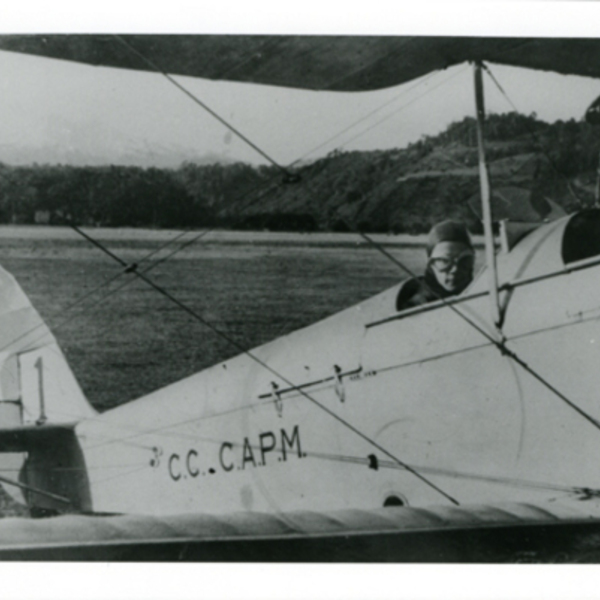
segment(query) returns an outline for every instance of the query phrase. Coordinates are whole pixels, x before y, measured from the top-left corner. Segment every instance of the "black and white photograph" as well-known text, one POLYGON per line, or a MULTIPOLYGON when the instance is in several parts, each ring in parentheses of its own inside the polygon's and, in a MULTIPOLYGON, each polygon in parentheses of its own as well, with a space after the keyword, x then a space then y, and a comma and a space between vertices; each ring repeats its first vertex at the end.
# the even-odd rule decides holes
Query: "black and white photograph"
MULTIPOLYGON (((484 2, 413 5, 402 2, 386 16, 345 24, 343 12, 266 17, 247 8, 228 20, 196 7, 163 26, 140 18, 83 14, 47 27, 41 14, 0 31, 0 532, 0 561, 23 568, 80 563, 138 567, 213 563, 220 569, 298 567, 392 565, 406 573, 407 566, 524 565, 593 565, 600 562, 600 41, 591 25, 598 12, 593 2, 484 2)), ((339 590, 321 597, 356 597, 339 590)), ((390 597, 379 588, 368 597, 390 597)))

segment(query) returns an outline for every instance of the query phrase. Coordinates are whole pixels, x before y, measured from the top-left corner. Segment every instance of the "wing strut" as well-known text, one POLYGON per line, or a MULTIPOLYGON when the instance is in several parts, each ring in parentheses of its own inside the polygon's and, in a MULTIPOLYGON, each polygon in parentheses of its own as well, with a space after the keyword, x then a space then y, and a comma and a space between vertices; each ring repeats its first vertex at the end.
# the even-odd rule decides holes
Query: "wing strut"
POLYGON ((479 163, 479 172, 485 241, 491 316, 496 328, 501 329, 501 319, 499 305, 498 283, 495 250, 492 222, 491 198, 489 176, 485 154, 483 128, 485 115, 484 94, 481 62, 477 61, 474 65, 474 76, 478 151, 479 163))

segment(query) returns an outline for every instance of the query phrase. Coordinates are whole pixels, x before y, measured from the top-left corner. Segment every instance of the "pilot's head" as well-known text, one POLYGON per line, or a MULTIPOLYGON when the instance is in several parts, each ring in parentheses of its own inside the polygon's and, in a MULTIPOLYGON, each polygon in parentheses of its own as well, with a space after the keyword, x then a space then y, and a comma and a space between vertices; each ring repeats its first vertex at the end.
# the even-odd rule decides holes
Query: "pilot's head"
POLYGON ((475 255, 469 234, 464 224, 456 221, 448 220, 434 226, 429 233, 427 249, 428 257, 428 269, 434 276, 436 281, 448 295, 461 293, 472 281, 475 255))

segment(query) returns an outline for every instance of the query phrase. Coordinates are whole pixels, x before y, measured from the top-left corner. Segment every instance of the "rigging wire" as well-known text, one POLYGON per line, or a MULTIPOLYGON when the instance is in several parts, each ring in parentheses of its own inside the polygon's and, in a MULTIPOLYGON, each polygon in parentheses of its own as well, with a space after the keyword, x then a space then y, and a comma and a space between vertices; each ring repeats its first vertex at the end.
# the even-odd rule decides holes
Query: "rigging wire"
MULTIPOLYGON (((119 273, 117 277, 124 272, 133 272, 150 286, 168 298, 205 325, 223 337, 230 343, 236 346, 244 353, 267 369, 275 375, 285 381, 292 387, 296 387, 258 358, 251 353, 240 346, 226 334, 220 331, 199 315, 184 305, 165 290, 155 284, 141 273, 138 269, 138 265, 129 265, 119 257, 106 248, 91 237, 87 235, 76 226, 72 225, 73 229, 124 267, 123 271, 119 273)), ((392 455, 387 451, 354 427, 337 415, 325 407, 301 389, 296 388, 298 392, 314 403, 354 432, 388 456, 393 459, 394 463, 409 471, 431 487, 443 495, 457 505, 458 502, 423 477, 413 469, 392 455)), ((505 354, 509 355, 547 387, 552 390, 572 407, 598 427, 598 422, 592 419, 585 413, 579 409, 535 373, 513 353, 509 352, 503 342, 498 342, 492 338, 483 330, 479 328, 476 324, 471 322, 471 325, 477 329, 505 354)), ((250 145, 274 165, 282 170, 287 174, 286 170, 275 162, 246 138, 229 125, 215 113, 184 88, 166 74, 157 69, 170 81, 198 103, 201 106, 250 145)), ((121 36, 115 36, 121 41, 131 48, 137 55, 142 56, 119 37, 121 36)), ((360 235, 370 243, 375 244, 370 238, 361 233, 360 235)), ((374 127, 394 115, 394 113, 372 126, 374 127)), ((463 314, 458 311, 451 306, 461 317, 466 318, 463 314)), ((359 136, 369 131, 372 127, 360 133, 359 136)), ((145 59, 148 64, 154 66, 151 62, 145 59)), ((353 138, 345 143, 347 143, 357 138, 353 138)))
MULTIPOLYGON (((419 86, 425 83, 437 73, 431 73, 426 77, 418 81, 415 85, 404 91, 399 95, 369 113, 358 121, 352 124, 316 148, 314 148, 306 154, 300 157, 288 165, 288 169, 295 165, 317 149, 323 146, 363 121, 383 108, 397 100, 419 86)), ((162 259, 156 262, 158 264, 164 262, 177 253, 195 242, 208 233, 214 230, 214 227, 202 232, 162 259)), ((154 250, 137 262, 138 267, 142 262, 149 260, 149 258, 169 245, 174 243, 183 237, 188 232, 184 231, 173 239, 166 242, 160 247, 154 250)), ((242 211, 245 211, 277 187, 275 186, 266 190, 263 194, 258 196, 246 206, 242 207, 242 211)), ((100 300, 89 307, 90 308, 98 304, 99 301, 107 298, 121 290, 133 280, 128 280, 125 284, 117 288, 108 294, 102 296, 100 300)), ((94 292, 91 292, 61 311, 61 314, 68 311, 85 300, 89 296, 94 292)), ((456 75, 455 73, 452 77, 446 79, 437 86, 428 90, 416 99, 419 99, 456 75)), ((73 319, 67 319, 52 327, 55 329, 65 324, 69 323, 73 319)), ((14 340, 5 346, 9 345, 38 328, 36 327, 14 340)), ((94 290, 98 291, 113 281, 112 280, 109 281, 94 290)), ((272 43, 278 43, 277 40, 266 41, 264 47, 272 43)), ((263 187, 262 182, 261 185, 256 187, 252 190, 247 195, 263 187)), ((411 102, 392 113, 395 114, 413 102, 411 102)), ((162 74, 158 66, 148 63, 155 69, 162 74)), ((128 271, 126 266, 117 277, 128 271)), ((234 70, 240 65, 234 65, 228 71, 234 70)), ((240 63, 243 64, 249 60, 250 58, 240 63)), ((267 183, 273 179, 272 177, 267 183)), ((34 340, 32 343, 38 340, 34 340)))
MULTIPOLYGON (((306 154, 300 157, 287 166, 288 169, 302 160, 317 149, 330 142, 368 118, 390 104, 396 101, 400 98, 419 86, 426 83, 426 82, 437 73, 430 73, 424 78, 413 85, 391 100, 383 104, 343 130, 316 148, 314 148, 306 154)), ((215 228, 210 228, 210 229, 200 234, 188 242, 182 245, 180 249, 173 252, 159 262, 165 262, 169 258, 178 252, 187 247, 214 229, 215 228)), ((138 264, 149 259, 150 257, 159 252, 165 247, 175 242, 179 239, 184 236, 186 232, 183 232, 172 240, 167 241, 164 245, 156 249, 138 262, 138 264)), ((232 65, 225 73, 227 73, 250 61, 253 57, 249 57, 236 65, 232 65)), ((265 42, 261 48, 263 49, 266 47, 275 45, 280 42, 275 38, 265 42)), ((126 45, 140 57, 146 59, 130 45, 118 36, 114 36, 126 45)), ((160 73, 168 77, 158 66, 148 60, 145 62, 160 73)), ((267 192, 261 196, 257 197, 250 205, 252 205, 272 190, 267 190, 267 192)), ((437 88, 432 88, 417 98, 420 98, 430 91, 437 88)), ((241 209, 246 211, 249 206, 246 206, 241 209)), ((256 190, 263 185, 255 187, 256 190)), ((121 274, 127 272, 124 269, 121 274)), ((70 306, 63 310, 69 310, 70 306)), ((405 107, 402 107, 398 110, 401 110, 405 107)), ((395 114, 399 111, 396 111, 392 114, 395 114)), ((222 72, 221 77, 225 74, 222 72)), ((285 172, 289 175, 289 171, 285 172)), ((217 115, 212 115, 217 118, 217 115)), ((123 288, 118 288, 116 291, 123 288)), ((443 81, 447 81, 449 78, 443 81)), ((79 302, 73 303, 78 304, 79 302)))
MULTIPOLYGON (((134 271, 136 275, 140 276, 139 270, 138 272, 137 269, 137 265, 128 265, 128 264, 102 245, 97 242, 91 237, 86 234, 80 229, 76 226, 72 225, 73 229, 78 233, 87 239, 91 243, 95 245, 106 253, 114 260, 115 260, 120 263, 122 267, 123 267, 125 272, 133 270, 134 271)), ((144 277, 141 277, 148 283, 150 283, 154 287, 155 286, 149 282, 151 281, 144 277)), ((204 321, 204 325, 210 326, 209 322, 204 321)), ((228 340, 231 344, 234 340, 228 339, 228 340)), ((170 296, 167 292, 167 297, 171 297, 170 296)), ((445 81, 441 83, 443 83, 447 80, 443 80, 445 81)), ((173 300, 174 300, 172 296, 171 298, 173 300)), ((455 76, 456 74, 452 75, 455 76)), ((416 101, 416 98, 415 100, 412 101, 416 101)), ((389 118, 389 115, 388 117, 385 118, 389 118)), ((435 86, 438 87, 440 86, 435 86)), ((198 316, 197 314, 196 317, 198 316)))
MULTIPOLYGON (((158 291, 159 291, 168 297, 167 293, 162 291, 162 288, 147 278, 144 273, 140 272, 136 263, 130 264, 123 260, 104 245, 86 233, 73 223, 69 226, 77 233, 121 265, 125 271, 134 273, 141 279, 158 291)), ((193 314, 195 313, 186 307, 185 308, 186 312, 193 314)), ((184 308, 184 305, 180 303, 180 307, 184 308)))
POLYGON ((93 483, 97 484, 104 483, 108 481, 121 478, 122 477, 129 476, 135 473, 139 472, 148 468, 146 465, 130 470, 124 473, 120 473, 112 475, 103 479, 97 480, 93 483))
MULTIPOLYGON (((389 104, 394 102, 410 91, 427 82, 429 78, 436 74, 432 72, 430 75, 421 80, 398 96, 382 105, 358 121, 354 123, 332 138, 319 146, 321 147, 374 114, 389 104)), ((128 268, 138 267, 141 263, 150 259, 150 257, 159 252, 167 246, 176 242, 189 232, 184 231, 173 239, 166 242, 132 265, 124 266, 124 268, 114 279, 118 278, 123 274, 128 272, 128 268)), ((200 233, 158 261, 155 266, 167 260, 182 250, 191 245, 207 234, 214 230, 214 226, 200 233)), ((113 279, 106 282, 62 310, 60 314, 63 314, 81 303, 95 292, 112 283, 113 279)), ((130 279, 123 285, 104 295, 87 308, 92 308, 100 302, 115 294, 128 285, 134 280, 130 279)), ((266 189, 263 194, 258 195, 253 201, 242 207, 242 212, 248 209, 278 187, 275 185, 270 188, 266 189)), ((34 331, 39 327, 41 328, 44 324, 40 324, 4 346, 5 348, 34 331)), ((309 154, 316 150, 316 148, 308 153, 300 157, 288 165, 288 169, 295 165, 302 160, 309 154)), ((417 98, 419 99, 459 73, 455 73, 452 77, 447 78, 417 98)), ((56 329, 72 321, 71 317, 52 327, 56 329)), ((245 195, 247 196, 263 187, 264 183, 261 183, 245 195)), ((412 101, 408 104, 401 107, 391 115, 395 114, 412 103, 412 101)), ((43 337, 31 341, 30 345, 43 338, 43 337)), ((266 181, 268 183, 274 180, 274 176, 266 181)), ((162 73, 158 67, 154 65, 151 67, 158 70, 162 73)), ((238 67, 233 66, 230 70, 238 67)), ((79 313, 82 315, 86 313, 79 313)))
MULTIPOLYGON (((420 85, 425 84, 429 78, 433 77, 437 73, 431 73, 425 78, 419 81, 413 86, 391 100, 382 105, 346 128, 319 146, 298 158, 288 165, 288 169, 305 159, 309 155, 318 149, 357 125, 386 106, 394 102, 420 85)), ((214 230, 214 227, 206 230, 194 238, 190 240, 164 258, 161 262, 168 260, 169 258, 190 245, 208 233, 214 230)), ((272 186, 261 195, 257 196, 254 200, 242 208, 242 213, 264 197, 279 186, 272 186)), ((459 72, 444 80, 440 84, 420 95, 417 99, 421 98, 460 73, 459 72)), ((184 232, 172 240, 168 241, 165 246, 175 242, 186 233, 184 232)), ((401 107, 390 116, 392 116, 413 103, 411 102, 401 107)), ((247 195, 262 188, 263 184, 252 189, 247 195)), ((160 250, 160 248, 151 253, 142 260, 147 260, 151 256, 160 250)), ((267 183, 271 182, 274 178, 270 178, 267 183)), ((237 67, 231 67, 229 70, 235 69, 237 67)), ((337 146, 338 149, 343 146, 337 146)))
MULTIPOLYGON (((505 342, 500 342, 496 340, 452 305, 448 304, 449 307, 483 335, 505 355, 511 358, 524 369, 578 413, 600 430, 600 423, 571 401, 530 367, 515 354, 506 347, 505 342)), ((259 360, 224 333, 214 327, 207 321, 199 317, 199 315, 181 303, 167 292, 137 271, 137 265, 131 266, 94 239, 86 234, 76 226, 72 225, 74 230, 122 265, 125 271, 133 269, 136 274, 157 290, 207 326, 220 335, 230 343, 236 346, 255 360, 259 360)), ((415 277, 414 273, 393 257, 369 237, 362 233, 358 232, 365 240, 406 271, 410 276, 415 277)), ((313 399, 310 399, 333 416, 337 416, 313 399)), ((295 387, 291 382, 287 382, 290 386, 295 387)), ((268 368, 266 363, 259 362, 268 368)), ((362 436, 356 429, 355 432, 362 436)))
MULTIPOLYGON (((137 261, 124 268, 117 274, 96 287, 57 313, 57 317, 70 311, 93 295, 111 284, 125 273, 129 273, 133 265, 137 268, 155 254, 163 250, 171 244, 179 240, 191 231, 186 230, 166 242, 137 261)), ((82 316, 93 307, 117 293, 125 287, 132 283, 136 279, 127 279, 124 283, 99 297, 92 303, 85 307, 85 311, 68 317, 51 327, 54 331, 71 322, 78 317, 82 316)), ((173 256, 215 230, 214 226, 198 233, 166 255, 155 261, 143 271, 146 273, 168 260, 173 256)), ((6 343, 0 348, 0 352, 39 329, 45 328, 46 324, 42 322, 22 334, 6 343)), ((254 198, 242 208, 243 211, 247 210, 274 190, 278 186, 272 186, 254 198)), ((46 332, 32 340, 23 349, 28 350, 48 334, 46 332)), ((244 196, 248 196, 263 187, 263 182, 260 186, 256 186, 244 196)), ((270 178, 267 182, 272 182, 274 178, 270 178)))
POLYGON ((71 499, 67 497, 49 492, 41 489, 0 475, 0 483, 13 486, 31 494, 34 494, 43 496, 67 505, 73 504, 72 503, 71 499))
MULTIPOLYGON (((595 494, 600 494, 600 490, 584 486, 566 485, 515 478, 485 475, 421 465, 410 465, 415 469, 421 472, 448 478, 461 479, 494 484, 510 487, 558 492, 579 493, 586 489, 595 494)), ((372 463, 368 457, 353 455, 346 455, 307 451, 303 450, 303 457, 364 467, 368 467, 372 463)), ((148 461, 105 465, 78 466, 60 467, 52 468, 52 472, 73 472, 98 471, 131 468, 142 470, 151 467, 148 461)), ((182 435, 182 439, 189 439, 194 441, 219 445, 226 441, 233 448, 242 449, 248 447, 252 450, 258 452, 262 449, 260 445, 247 443, 235 443, 225 440, 207 438, 194 435, 182 435)), ((379 460, 377 464, 379 469, 406 470, 394 461, 385 460, 379 460)), ((47 473, 47 469, 40 467, 31 467, 27 471, 47 473)), ((17 469, 0 469, 0 473, 16 473, 17 469)), ((95 445, 95 449, 101 445, 95 445)))
POLYGON ((258 153, 270 163, 281 171, 286 176, 293 176, 290 172, 238 130, 212 109, 173 77, 167 73, 159 66, 149 59, 121 36, 119 35, 113 35, 117 40, 128 49, 154 70, 159 73, 194 102, 202 108, 258 153))
MULTIPOLYGON (((104 252, 108 254, 112 259, 120 263, 124 268, 124 272, 129 272, 133 271, 137 276, 141 278, 155 289, 173 301, 177 304, 182 308, 194 316, 202 322, 207 326, 220 335, 224 336, 227 341, 237 346, 246 354, 247 354, 252 358, 262 363, 264 367, 268 368, 275 374, 285 380, 285 379, 273 371, 264 363, 250 353, 246 350, 242 348, 235 342, 230 338, 215 328, 208 322, 201 318, 197 314, 186 307, 167 292, 152 282, 137 270, 137 265, 128 265, 128 264, 102 245, 97 242, 91 237, 86 234, 73 224, 72 226, 75 231, 87 239, 91 243, 99 248, 104 252)), ((166 74, 158 69, 156 69, 160 72, 168 79, 185 93, 197 102, 201 106, 221 122, 232 130, 246 141, 254 148, 258 150, 263 156, 269 160, 269 157, 267 156, 249 141, 236 131, 233 129, 226 123, 217 115, 196 98, 189 92, 166 74)), ((121 42, 128 46, 131 50, 135 52, 149 64, 154 68, 157 68, 154 64, 149 61, 127 43, 118 36, 116 36, 121 42)), ((493 343, 502 349, 499 342, 488 336, 486 332, 478 328, 478 326, 473 323, 471 324, 476 327, 482 333, 493 343)), ((310 399, 333 416, 340 419, 336 414, 329 411, 315 400, 309 397, 310 399)), ((555 390, 554 390, 558 395, 564 399, 574 408, 580 412, 583 412, 573 405, 565 398, 561 395, 555 390)), ((392 113, 392 115, 389 115, 384 119, 373 125, 373 127, 386 120, 396 113, 392 113)), ((373 243, 373 241, 362 234, 361 234, 369 243, 373 243)), ((542 379, 530 370, 531 373, 543 382, 545 383, 542 379)), ((271 160, 274 165, 279 167, 283 169, 280 165, 271 160)), ((525 367, 523 368, 529 368, 523 362, 518 363, 525 367)), ((364 437, 362 434, 350 426, 355 432, 364 437)), ((361 135, 372 128, 372 127, 358 134, 361 135)), ((464 315, 458 311, 457 311, 464 319, 464 315)), ((291 382, 287 382, 292 386, 290 387, 295 387, 291 382)), ((301 390, 299 390, 302 394, 308 396, 301 390)), ((505 354, 506 352, 506 347, 503 346, 505 354)), ((586 413, 581 413, 588 418, 586 413)), ((446 81, 440 83, 437 87, 446 81)), ((421 97, 412 100, 415 101, 421 97)), ((396 461, 399 459, 393 457, 396 461)), ((598 425, 596 421, 591 421, 597 424, 598 425)), ((512 358, 519 358, 515 356, 512 358)), ((449 499, 453 500, 452 498, 449 499)))
MULTIPOLYGON (((45 330, 37 337, 29 341, 26 345, 21 348, 21 352, 33 349, 50 333, 50 329, 43 320, 39 324, 26 331, 17 337, 4 344, 0 351, 4 351, 14 344, 25 338, 36 331, 41 329, 45 330)), ((128 266, 109 279, 88 292, 60 311, 59 315, 68 312, 89 298, 121 277, 122 274, 129 272, 130 267, 128 266)), ((85 307, 87 311, 122 289, 126 286, 132 283, 136 279, 128 279, 118 287, 99 297, 92 303, 85 307)), ((57 323, 52 325, 52 331, 58 330, 65 325, 70 323, 76 318, 86 314, 82 312, 62 320, 57 323)), ((147 273, 169 257, 168 256, 153 263, 146 269, 142 272, 147 273)), ((66 416, 78 416, 74 414, 62 413, 66 416)), ((196 236, 195 241, 200 236, 196 236)))
MULTIPOLYGON (((545 482, 533 481, 515 478, 501 477, 497 477, 479 474, 419 465, 411 465, 421 472, 438 475, 445 477, 479 481, 511 487, 515 487, 529 489, 537 489, 545 491, 562 492, 578 492, 587 488, 584 486, 568 486, 545 482)), ((338 455, 306 451, 305 454, 310 457, 361 465, 368 466, 370 462, 368 458, 358 456, 344 455, 338 455)), ((399 469, 398 465, 390 461, 382 460, 378 462, 378 468, 395 469, 399 469)), ((600 493, 600 490, 594 490, 594 492, 600 493)))
MULTIPOLYGON (((550 155, 546 150, 540 140, 537 134, 527 121, 525 121, 525 125, 528 130, 530 135, 548 161, 548 162, 556 174, 560 176, 565 182, 569 192, 580 208, 584 207, 585 205, 581 198, 577 194, 566 174, 560 169, 550 155)), ((501 85, 487 64, 482 62, 481 64, 495 85, 515 112, 520 113, 520 112, 512 100, 501 85)))
MULTIPOLYGON (((182 86, 175 81, 157 65, 151 61, 125 40, 120 35, 114 35, 116 39, 143 60, 153 69, 164 76, 184 93, 193 99, 198 104, 224 125, 235 132, 229 124, 222 119, 218 115, 182 86)), ((394 102, 407 93, 422 84, 426 83, 429 78, 433 77, 436 73, 431 73, 408 89, 403 91, 400 95, 385 103, 338 134, 320 146, 322 146, 336 138, 349 129, 355 126, 388 105, 394 102)), ((138 263, 147 260, 153 255, 158 252, 164 247, 176 241, 187 232, 184 232, 172 240, 167 241, 163 247, 159 247, 143 258, 138 263)), ((252 60, 253 57, 248 57, 237 64, 233 65, 220 75, 221 78, 227 73, 232 71, 252 60)), ((278 38, 274 38, 266 40, 259 50, 279 43, 278 38)), ((213 229, 213 227, 207 231, 199 235, 188 243, 184 244, 181 249, 186 247, 213 229)), ((315 151, 315 148, 308 153, 292 162, 288 167, 289 168, 302 160, 309 154, 315 151)), ((279 168, 283 168, 264 154, 262 155, 279 168)), ((163 262, 176 253, 177 249, 161 261, 163 262)), ((418 99, 437 88, 434 87, 417 98, 418 99)), ((287 176, 292 176, 285 168, 284 170, 287 176)), ((250 140, 244 138, 245 141, 252 144, 250 140)), ((256 201, 260 200, 264 196, 259 196, 256 201)), ((242 208, 242 210, 246 210, 248 206, 242 208)), ((398 110, 403 110, 403 106, 398 110)), ((397 114, 397 110, 392 114, 397 114)), ((63 310, 69 310, 69 307, 63 310)), ((127 272, 125 269, 122 273, 127 272)), ((441 82, 437 87, 444 82, 441 82)), ((78 301, 73 304, 78 304, 78 301)), ((261 150, 256 148, 259 152, 261 150)))
MULTIPOLYGON (((404 90, 398 95, 378 107, 345 128, 337 134, 315 147, 292 162, 287 166, 290 168, 298 164, 311 154, 339 137, 374 114, 398 100, 421 85, 425 84, 438 73, 432 72, 425 77, 419 80, 412 86, 404 90)), ((392 117, 409 106, 415 101, 422 98, 450 80, 466 71, 467 67, 461 70, 444 79, 435 86, 426 90, 424 93, 403 105, 382 120, 378 122, 371 127, 361 132, 356 136, 350 140, 346 141, 345 144, 349 143, 362 135, 380 123, 392 117)), ((336 147, 333 151, 343 148, 343 145, 336 147)), ((282 331, 286 326, 290 319, 281 327, 282 331)), ((462 163, 457 163, 462 167, 462 163)))
POLYGON ((422 93, 421 95, 414 98, 394 111, 360 132, 346 141, 337 148, 342 148, 364 134, 370 131, 391 118, 401 111, 435 90, 454 78, 463 73, 469 68, 465 67, 462 69, 457 71, 434 86, 422 93))
MULTIPOLYGON (((335 136, 326 142, 320 145, 319 148, 337 137, 349 129, 353 127, 357 124, 363 121, 371 115, 377 112, 386 106, 395 101, 403 95, 409 91, 416 88, 419 85, 425 82, 436 73, 431 73, 425 78, 419 81, 412 87, 408 90, 406 90, 401 94, 390 101, 389 101, 373 111, 363 118, 362 118, 357 122, 351 125, 335 136)), ((144 258, 139 261, 138 260, 138 264, 149 259, 153 255, 158 252, 163 248, 161 246, 153 251, 144 258)), ((210 231, 212 231, 212 228, 207 231, 207 232, 199 234, 199 235, 188 243, 184 244, 181 249, 185 248, 198 239, 210 231)), ((228 72, 235 69, 249 61, 252 57, 243 60, 237 65, 233 65, 225 72, 228 72)), ((276 44, 279 42, 275 37, 274 39, 266 41, 261 48, 264 48, 270 45, 276 44)), ((176 242, 178 239, 186 234, 186 232, 182 232, 182 233, 172 240, 166 242, 163 247, 165 247, 170 244, 176 242)), ((297 159, 292 163, 288 167, 288 168, 302 160, 309 154, 315 151, 317 149, 313 149, 303 156, 297 159)), ((149 61, 146 62, 154 69, 161 73, 160 68, 149 61)), ((178 252, 177 249, 168 256, 164 258, 161 262, 163 262, 178 252)), ((133 51, 139 56, 142 56, 134 48, 129 45, 128 47, 133 51)), ((78 304, 85 299, 86 296, 72 304, 74 306, 78 304)), ((417 98, 419 99, 435 88, 432 88, 417 98)), ((120 36, 115 36, 123 43, 127 44, 127 42, 118 37, 120 36)), ((113 292, 116 293, 125 286, 121 286, 113 292)), ((62 310, 67 312, 71 307, 70 306, 62 310)), ((395 114, 399 111, 395 111, 392 115, 389 115, 386 119, 395 114)), ((109 285, 112 281, 108 281, 105 285, 109 285)), ((105 286, 100 286, 96 289, 100 289, 105 286)), ((245 210, 249 207, 247 206, 241 210, 245 210)), ((402 110, 405 106, 403 106, 398 110, 402 110)), ((447 78, 444 82, 450 79, 451 78, 447 78)), ((120 273, 126 272, 126 269, 120 273)), ((112 294, 108 294, 106 297, 110 296, 112 294)), ((64 321, 69 323, 69 320, 64 321)), ((59 325, 60 327, 64 322, 59 325)), ((362 135, 363 132, 358 135, 362 135)), ((441 82, 437 87, 443 82, 441 82)), ((355 137, 351 139, 356 139, 355 137)), ((338 145, 338 150, 340 147, 338 145)), ((257 200, 261 199, 259 197, 257 200)), ((376 126, 377 124, 373 125, 376 126)))
MULTIPOLYGON (((571 491, 577 491, 586 488, 581 488, 577 487, 579 488, 568 488, 570 492, 571 491)), ((182 436, 185 437, 190 437, 193 439, 197 439, 197 436, 182 436)), ((148 434, 153 432, 149 432, 147 430, 144 434, 148 434)), ((182 437, 181 434, 177 434, 178 438, 182 437)), ((124 441, 124 439, 122 440, 118 439, 114 441, 124 441)), ((96 448, 97 445, 92 446, 96 448)), ((186 421, 186 423, 188 422, 190 421, 186 421)), ((148 448, 147 446, 144 448, 148 448)), ((143 434, 139 434, 142 435, 144 435, 143 434)), ((99 444, 102 445, 104 444, 99 444)), ((557 488, 552 488, 555 489, 557 488)))
MULTIPOLYGON (((330 143, 349 131, 386 107, 394 103, 406 95, 410 92, 426 82, 437 74, 436 72, 432 72, 422 79, 417 81, 416 83, 368 113, 356 121, 352 123, 334 135, 318 145, 314 147, 290 164, 289 167, 305 159, 312 154, 330 143)), ((408 104, 398 108, 392 115, 404 109, 408 104)), ((337 149, 344 146, 343 145, 336 148, 337 149)))
MULTIPOLYGON (((482 335, 493 345, 500 351, 501 355, 509 357, 531 375, 546 388, 600 431, 600 422, 590 415, 567 397, 532 368, 513 351, 506 347, 506 339, 497 340, 474 321, 468 317, 455 306, 448 302, 428 286, 428 291, 434 293, 443 303, 447 307, 451 310, 482 335)), ((388 252, 379 244, 364 233, 356 230, 359 235, 386 257, 403 270, 411 277, 416 278, 414 272, 388 252)))
MULTIPOLYGON (((200 238, 214 230, 214 228, 203 231, 173 250, 172 252, 151 264, 142 272, 146 273, 168 259, 176 253, 188 246, 196 242, 200 238)), ((135 278, 127 280, 117 288, 112 290, 96 299, 94 303, 86 307, 87 311, 96 305, 135 281, 135 278)), ((47 329, 46 323, 42 322, 41 323, 5 345, 0 351, 5 349, 13 343, 18 341, 38 329, 47 329)), ((243 207, 243 210, 247 210, 278 186, 271 186, 253 199, 243 207)), ((74 302, 72 306, 62 311, 65 312, 108 284, 105 282, 81 298, 74 302)), ((48 332, 44 331, 42 335, 29 342, 24 348, 26 350, 34 346, 46 336, 48 332)), ((174 240, 169 241, 134 264, 138 266, 149 257, 172 242, 174 240)), ((127 266, 107 283, 114 281, 124 273, 132 272, 131 264, 127 266)), ((74 319, 84 313, 66 319, 56 325, 53 326, 53 331, 74 319)), ((54 411, 67 417, 74 418, 79 418, 79 415, 56 411, 54 411)), ((101 417, 89 417, 83 420, 96 421, 101 421, 101 417)), ((260 185, 252 189, 246 196, 264 186, 260 185)), ((113 441, 118 442, 128 438, 114 438, 113 441)), ((178 239, 189 232, 183 232, 174 239, 178 239)), ((148 446, 142 446, 138 444, 132 444, 140 447, 148 449, 148 446)), ((273 178, 267 181, 272 182, 273 178)), ((131 428, 124 428, 131 431, 131 428)))
MULTIPOLYGON (((417 465, 410 466, 419 472, 449 478, 467 480, 504 486, 544 491, 561 492, 572 494, 584 494, 590 496, 600 496, 600 489, 577 485, 562 485, 553 483, 498 476, 485 475, 431 466, 417 465)), ((369 467, 372 463, 369 457, 305 451, 302 456, 317 460, 330 461, 365 467, 369 467)), ((65 472, 104 471, 134 467, 136 471, 146 469, 152 466, 146 461, 140 462, 103 465, 57 467, 52 469, 53 472, 65 472)), ((178 432, 172 432, 171 436, 177 439, 188 439, 192 441, 210 444, 219 445, 226 441, 231 447, 240 449, 248 447, 259 452, 262 448, 259 444, 239 443, 226 440, 178 432)), ((395 461, 384 460, 378 460, 377 465, 379 469, 407 470, 395 461)), ((99 483, 128 473, 118 473, 105 479, 95 481, 99 483)), ((165 431, 161 428, 140 434, 145 435, 165 431)), ((46 469, 33 467, 28 470, 34 472, 46 472, 46 469)), ((104 446, 107 442, 89 446, 89 450, 104 446)), ((16 469, 0 469, 0 473, 6 472, 15 473, 16 469)), ((166 427, 173 427, 190 423, 183 421, 166 427)), ((152 449, 154 448, 139 445, 140 449, 152 449)), ((9 478, 6 483, 14 483, 9 478)))
MULTIPOLYGON (((329 409, 303 390, 297 387, 293 383, 235 340, 228 334, 222 331, 201 315, 189 307, 163 288, 148 278, 145 274, 133 269, 133 273, 156 291, 170 300, 184 311, 257 363, 291 387, 296 389, 300 394, 371 445, 409 471, 417 478, 456 505, 460 505, 458 501, 410 467, 379 444, 336 413, 329 409)), ((127 263, 95 239, 88 235, 75 225, 71 225, 74 230, 91 243, 124 267, 127 267, 127 263)))

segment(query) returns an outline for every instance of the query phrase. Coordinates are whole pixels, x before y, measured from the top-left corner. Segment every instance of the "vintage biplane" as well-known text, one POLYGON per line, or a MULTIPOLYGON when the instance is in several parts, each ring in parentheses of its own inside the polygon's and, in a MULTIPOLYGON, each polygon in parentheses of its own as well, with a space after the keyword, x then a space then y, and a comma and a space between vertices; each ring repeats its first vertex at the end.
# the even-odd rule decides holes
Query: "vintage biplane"
POLYGON ((363 561, 594 561, 600 549, 600 399, 600 211, 589 209, 568 216, 542 198, 537 201, 537 217, 524 222, 506 222, 501 229, 502 248, 497 252, 482 129, 484 114, 482 68, 489 62, 600 78, 600 39, 413 37, 0 35, 0 49, 93 64, 316 90, 362 91, 394 86, 461 62, 472 62, 478 121, 482 211, 487 263, 462 295, 397 312, 399 285, 327 319, 251 350, 240 347, 238 356, 139 399, 99 414, 88 404, 54 338, 12 276, 0 270, 0 447, 3 468, 19 475, 1 481, 23 499, 39 519, 6 519, 0 522, 0 559, 363 561))

